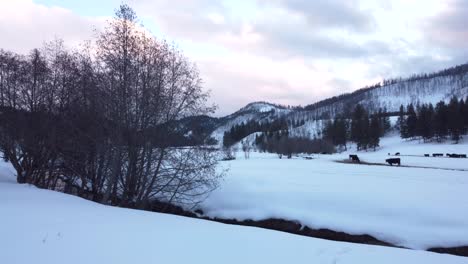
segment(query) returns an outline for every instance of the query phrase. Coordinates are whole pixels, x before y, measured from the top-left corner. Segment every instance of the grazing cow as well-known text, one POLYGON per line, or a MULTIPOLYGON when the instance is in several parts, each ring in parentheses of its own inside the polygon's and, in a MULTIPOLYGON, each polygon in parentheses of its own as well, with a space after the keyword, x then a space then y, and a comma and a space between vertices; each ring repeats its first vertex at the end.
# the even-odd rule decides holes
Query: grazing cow
POLYGON ((430 157, 430 154, 424 154, 425 157, 430 157))
POLYGON ((389 158, 391 159, 386 159, 386 162, 390 164, 389 165, 393 166, 393 164, 398 164, 399 167, 401 165, 401 161, 400 158, 389 158))
POLYGON ((460 158, 467 158, 467 155, 465 154, 460 154, 460 156, 459 154, 460 158))
POLYGON ((349 160, 350 158, 353 162, 357 162, 360 163, 360 160, 358 156, 356 155, 351 154, 350 156, 349 154, 349 160))
POLYGON ((400 156, 400 152, 396 152, 395 155, 396 156, 400 156))
POLYGON ((433 153, 433 155, 432 153, 433 157, 443 157, 443 154, 441 153, 433 153))

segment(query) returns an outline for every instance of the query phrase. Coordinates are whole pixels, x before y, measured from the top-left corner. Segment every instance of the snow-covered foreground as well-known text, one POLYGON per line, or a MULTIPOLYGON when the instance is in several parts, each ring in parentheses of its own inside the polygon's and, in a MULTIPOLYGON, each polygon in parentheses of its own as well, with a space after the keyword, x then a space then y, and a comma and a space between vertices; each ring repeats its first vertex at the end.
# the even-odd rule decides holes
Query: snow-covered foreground
POLYGON ((354 151, 333 155, 318 155, 312 160, 306 160, 302 158, 280 159, 275 155, 270 154, 252 153, 250 159, 246 160, 238 153, 238 160, 223 163, 230 169, 221 187, 213 193, 201 206, 206 215, 213 217, 260 220, 270 218, 279 218, 297 221, 312 228, 326 228, 353 234, 369 234, 381 240, 401 246, 418 249, 427 249, 433 247, 450 247, 468 245, 468 170, 468 159, 426 158, 422 155, 426 153, 443 152, 468 153, 468 141, 459 145, 443 144, 420 144, 416 142, 402 142, 398 137, 389 137, 382 140, 382 149, 376 152, 358 153, 362 160, 384 163, 388 152, 400 152, 404 155, 419 155, 423 157, 411 156, 401 156, 403 165, 427 167, 434 167, 434 169, 346 164, 335 162, 346 158, 354 151), (460 170, 446 170, 454 167, 460 170))
POLYGON ((17 264, 90 263, 88 264, 169 263, 308 263, 463 263, 468 263, 468 258, 439 254, 430 252, 336 242, 293 235, 285 233, 255 228, 228 225, 176 216, 105 206, 64 194, 40 189, 26 185, 17 185, 10 177, 5 177, 6 171, 2 164, 0 180, 0 263, 17 264))

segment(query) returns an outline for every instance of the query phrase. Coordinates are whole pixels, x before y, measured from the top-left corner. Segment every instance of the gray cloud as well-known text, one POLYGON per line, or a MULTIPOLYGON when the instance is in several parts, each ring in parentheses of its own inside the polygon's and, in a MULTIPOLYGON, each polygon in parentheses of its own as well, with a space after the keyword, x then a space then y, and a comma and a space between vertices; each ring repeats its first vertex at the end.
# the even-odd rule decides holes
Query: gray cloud
POLYGON ((448 48, 455 49, 466 49, 468 41, 468 1, 464 0, 451 0, 449 3, 449 8, 431 19, 425 24, 425 30, 428 41, 430 41, 448 48))
POLYGON ((306 20, 308 25, 311 29, 322 28, 334 28, 343 29, 351 31, 364 32, 372 31, 375 27, 374 20, 371 11, 361 9, 359 1, 355 0, 339 1, 341 0, 319 0, 315 1, 307 0, 259 0, 259 2, 265 5, 269 5, 273 4, 286 9, 296 14, 303 16, 306 20))
POLYGON ((366 41, 363 43, 357 43, 353 40, 349 38, 332 36, 303 27, 302 28, 298 25, 292 25, 278 24, 272 25, 270 24, 256 25, 257 32, 264 37, 264 45, 272 50, 274 54, 282 56, 303 56, 315 58, 357 58, 367 56, 371 56, 390 52, 390 48, 383 42, 377 41, 366 41))
POLYGON ((273 0, 258 0, 258 15, 251 21, 239 21, 232 17, 229 9, 220 2, 212 0, 199 0, 187 1, 179 0, 169 1, 165 0, 153 1, 146 0, 135 2, 138 11, 154 17, 158 26, 162 28, 172 36, 205 42, 216 41, 219 36, 228 34, 232 37, 240 39, 242 34, 242 27, 246 25, 250 26, 253 34, 261 36, 261 42, 243 44, 235 43, 219 43, 238 50, 248 51, 278 58, 292 56, 303 56, 317 58, 356 58, 389 51, 385 43, 374 40, 361 43, 357 43, 346 37, 331 36, 329 30, 344 30, 355 31, 366 34, 375 25, 371 14, 367 11, 360 10, 358 0, 345 1, 331 0, 327 1, 273 0), (216 23, 207 16, 211 13, 216 13, 223 17, 223 23, 216 23), (281 8, 282 12, 281 17, 276 17, 275 11, 271 8, 281 8), (299 21, 294 17, 299 14, 305 18, 299 21))

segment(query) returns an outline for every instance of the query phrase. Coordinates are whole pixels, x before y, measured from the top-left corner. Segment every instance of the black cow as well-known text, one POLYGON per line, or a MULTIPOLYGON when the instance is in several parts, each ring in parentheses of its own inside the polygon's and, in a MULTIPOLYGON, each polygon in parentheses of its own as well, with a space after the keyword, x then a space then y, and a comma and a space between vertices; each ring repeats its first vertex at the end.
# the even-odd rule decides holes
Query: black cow
POLYGON ((430 154, 424 154, 425 157, 430 157, 430 154))
POLYGON ((460 158, 467 158, 467 155, 465 154, 460 154, 460 158))
POLYGON ((433 153, 433 155, 432 153, 433 157, 443 157, 443 154, 441 153, 433 153))
POLYGON ((398 164, 399 167, 401 165, 401 161, 400 158, 389 158, 391 159, 386 159, 386 162, 390 164, 389 165, 393 166, 393 164, 398 164))
POLYGON ((395 155, 396 156, 400 156, 400 152, 396 152, 395 155))
POLYGON ((353 154, 352 154, 350 155, 349 156, 349 160, 350 158, 353 162, 357 162, 360 163, 360 160, 358 156, 353 154))

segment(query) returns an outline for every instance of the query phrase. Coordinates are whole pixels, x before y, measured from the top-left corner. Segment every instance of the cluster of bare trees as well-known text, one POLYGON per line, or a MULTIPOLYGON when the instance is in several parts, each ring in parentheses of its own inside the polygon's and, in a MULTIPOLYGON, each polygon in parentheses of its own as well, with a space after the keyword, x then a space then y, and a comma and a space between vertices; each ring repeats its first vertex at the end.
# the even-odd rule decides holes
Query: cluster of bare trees
POLYGON ((130 7, 122 5, 102 33, 97 34, 96 41, 89 42, 78 50, 72 51, 66 49, 60 40, 48 43, 41 49, 36 49, 26 56, 0 50, 0 146, 5 159, 11 162, 16 170, 19 182, 35 184, 39 187, 71 192, 100 202, 130 207, 145 208, 154 200, 183 204, 194 204, 215 187, 220 176, 216 171, 217 153, 199 146, 175 147, 173 135, 177 128, 177 120, 188 116, 206 114, 214 109, 206 106, 208 94, 202 90, 201 81, 196 67, 187 60, 180 51, 163 41, 157 40, 137 24, 137 17, 130 7))
POLYGON ((319 153, 325 153, 330 154, 336 152, 335 148, 332 143, 326 140, 320 139, 312 139, 304 137, 290 137, 288 130, 273 132, 268 133, 264 133, 257 135, 255 139, 255 143, 258 149, 262 151, 273 153, 277 153, 281 159, 283 155, 291 158, 293 154, 304 153, 310 154, 319 153))

